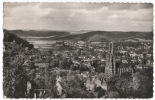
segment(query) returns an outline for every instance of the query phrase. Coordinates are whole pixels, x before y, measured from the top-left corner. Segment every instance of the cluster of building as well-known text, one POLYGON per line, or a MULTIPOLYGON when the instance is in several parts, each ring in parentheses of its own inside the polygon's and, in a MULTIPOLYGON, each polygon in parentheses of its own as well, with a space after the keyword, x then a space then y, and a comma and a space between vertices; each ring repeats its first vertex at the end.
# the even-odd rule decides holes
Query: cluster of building
POLYGON ((111 70, 109 71, 105 71, 108 73, 110 72, 116 74, 120 74, 126 72, 131 72, 133 73, 137 71, 138 70, 146 68, 153 67, 153 49, 151 43, 140 43, 143 45, 137 45, 137 48, 129 47, 127 45, 123 47, 124 46, 119 45, 115 45, 115 48, 113 43, 110 43, 109 46, 109 52, 107 54, 106 61, 107 59, 106 64, 106 70, 111 70))
MULTIPOLYGON (((15 41, 11 42, 4 42, 4 56, 10 55, 11 54, 16 55, 16 57, 24 58, 23 59, 23 65, 26 66, 36 66, 38 67, 33 67, 37 70, 41 69, 45 69, 47 72, 47 69, 50 65, 52 60, 55 60, 55 58, 60 58, 58 62, 61 62, 61 58, 69 60, 73 63, 72 64, 69 68, 69 70, 80 70, 81 67, 85 67, 85 71, 84 69, 83 72, 80 72, 80 76, 88 78, 85 84, 86 88, 91 91, 95 91, 95 85, 102 87, 105 91, 107 89, 106 84, 105 82, 97 77, 93 77, 99 74, 97 73, 104 73, 109 77, 113 75, 114 74, 121 74, 125 72, 131 72, 133 73, 138 70, 146 68, 153 67, 153 48, 151 43, 141 43, 141 46, 137 46, 137 48, 136 48, 129 46, 122 46, 117 43, 109 42, 111 43, 103 42, 93 42, 79 41, 75 42, 69 41, 62 41, 56 42, 53 46, 53 48, 49 50, 45 49, 39 50, 33 49, 29 51, 28 52, 28 48, 24 48, 19 49, 22 44, 19 45, 15 43, 15 41), (96 73, 93 75, 88 73, 96 73), (19 51, 15 50, 17 49, 21 51, 19 51), (63 49, 60 47, 64 47, 63 49), (58 49, 61 48, 61 50, 58 49)), ((59 90, 62 88, 58 81, 55 86, 58 86, 59 90)), ((36 73, 36 77, 41 76, 40 73, 36 73)), ((59 63, 58 66, 54 66, 59 69, 59 63)), ((61 91, 58 93, 61 94, 61 91)))

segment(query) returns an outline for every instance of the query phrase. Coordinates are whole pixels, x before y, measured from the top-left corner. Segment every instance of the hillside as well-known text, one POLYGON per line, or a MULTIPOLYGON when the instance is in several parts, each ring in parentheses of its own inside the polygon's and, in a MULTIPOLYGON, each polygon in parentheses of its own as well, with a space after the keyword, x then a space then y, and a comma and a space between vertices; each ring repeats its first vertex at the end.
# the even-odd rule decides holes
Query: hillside
POLYGON ((23 44, 20 46, 25 47, 29 47, 27 48, 31 49, 35 46, 32 44, 31 44, 27 41, 19 37, 14 34, 13 34, 6 30, 2 30, 4 31, 4 37, 3 42, 13 42, 15 40, 18 45, 23 44))
POLYGON ((29 31, 25 30, 5 30, 8 31, 13 34, 15 34, 20 37, 43 37, 56 36, 60 36, 69 35, 69 32, 60 31, 56 31, 42 30, 27 30, 29 31))
POLYGON ((96 31, 86 32, 85 30, 83 34, 80 33, 72 34, 68 31, 69 32, 61 31, 49 31, 45 30, 41 31, 30 30, 28 31, 16 30, 12 30, 8 32, 15 34, 20 37, 27 39, 36 40, 49 40, 47 41, 54 40, 79 40, 93 42, 93 41, 96 42, 100 42, 117 41, 136 41, 136 42, 140 41, 149 42, 153 40, 153 32, 127 32, 111 31, 96 31))
POLYGON ((144 41, 146 40, 147 41, 151 40, 152 42, 153 38, 153 32, 118 32, 102 31, 91 31, 93 32, 88 32, 83 34, 79 34, 69 35, 62 37, 53 38, 53 39, 60 40, 79 40, 93 42, 93 41, 96 42, 98 41, 99 42, 116 41, 124 40, 122 41, 129 39, 137 39, 139 41, 143 40, 144 41))
POLYGON ((77 38, 81 40, 85 40, 88 41, 86 40, 92 41, 90 40, 94 39, 94 35, 99 35, 100 37, 99 38, 101 39, 97 39, 100 41, 103 40, 101 41, 106 40, 115 40, 113 41, 119 40, 131 38, 134 39, 132 38, 137 38, 149 40, 153 40, 153 33, 151 32, 114 32, 100 31, 92 31, 94 32, 90 32, 83 34, 77 38))
POLYGON ((97 41, 104 42, 111 41, 112 39, 112 38, 102 35, 92 35, 94 36, 89 37, 88 41, 91 42, 99 42, 97 41))

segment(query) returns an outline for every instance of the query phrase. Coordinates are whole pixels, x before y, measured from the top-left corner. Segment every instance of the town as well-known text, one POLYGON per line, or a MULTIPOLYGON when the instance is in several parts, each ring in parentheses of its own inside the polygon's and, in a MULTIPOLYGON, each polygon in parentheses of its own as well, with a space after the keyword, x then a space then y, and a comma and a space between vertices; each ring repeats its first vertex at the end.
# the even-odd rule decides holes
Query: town
MULTIPOLYGON (((140 85, 145 83, 148 93, 153 86, 150 76, 147 76, 147 70, 149 73, 153 73, 153 42, 143 42, 121 41, 99 42, 93 42, 77 40, 78 41, 63 40, 55 41, 55 43, 51 44, 51 48, 41 48, 43 47, 36 48, 31 44, 25 40, 20 38, 17 36, 6 31, 4 31, 4 39, 3 66, 4 70, 3 74, 4 78, 4 96, 8 97, 17 98, 124 98, 128 97, 134 98, 136 97, 141 98, 142 96, 150 98, 151 94, 143 94, 136 95, 141 91, 146 88, 141 88, 140 85), (139 75, 145 72, 146 76, 144 78, 147 82, 142 84, 134 82, 134 78, 139 78, 139 75), (121 90, 121 88, 126 85, 125 90, 121 90), (133 84, 139 84, 135 88, 133 84), (126 93, 125 95, 122 93, 126 93), (146 78, 149 77, 149 79, 146 78)), ((142 77, 138 82, 142 81, 142 77)))

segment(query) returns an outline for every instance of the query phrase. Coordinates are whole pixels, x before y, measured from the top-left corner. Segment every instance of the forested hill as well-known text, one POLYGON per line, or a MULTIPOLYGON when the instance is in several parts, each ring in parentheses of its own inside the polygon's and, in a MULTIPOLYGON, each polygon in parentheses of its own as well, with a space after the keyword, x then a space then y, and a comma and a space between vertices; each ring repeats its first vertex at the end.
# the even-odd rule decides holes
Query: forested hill
POLYGON ((151 40, 152 42, 153 38, 153 32, 126 32, 110 31, 90 31, 92 32, 87 32, 83 34, 75 34, 63 37, 56 38, 56 39, 63 40, 79 40, 93 42, 99 42, 114 41, 125 41, 130 39, 138 41, 147 40, 151 40))
POLYGON ((81 35, 80 32, 81 32, 80 30, 78 34, 78 30, 75 34, 71 34, 71 32, 70 31, 66 32, 68 31, 56 31, 44 30, 40 31, 36 30, 31 30, 27 31, 23 30, 6 30, 9 32, 13 34, 15 34, 20 37, 23 38, 27 39, 27 38, 43 40, 79 40, 93 42, 99 42, 116 41, 137 41, 141 42, 148 41, 152 41, 153 39, 153 32, 130 32, 114 31, 86 31, 88 32, 84 31, 81 35))
POLYGON ((35 46, 32 44, 31 44, 27 41, 19 37, 14 34, 13 34, 6 30, 3 30, 4 34, 4 38, 3 41, 6 42, 11 42, 15 41, 17 44, 22 46, 23 47, 29 47, 27 48, 31 49, 35 46))
POLYGON ((108 41, 115 40, 113 41, 117 40, 130 39, 141 38, 139 39, 153 40, 153 32, 116 32, 118 31, 114 32, 114 31, 112 32, 108 31, 110 32, 106 31, 91 31, 93 32, 84 33, 86 34, 81 34, 77 39, 81 40, 90 41, 108 41))
POLYGON ((13 34, 15 34, 20 37, 42 37, 55 36, 60 36, 69 35, 69 32, 62 31, 58 31, 44 30, 6 30, 13 34))

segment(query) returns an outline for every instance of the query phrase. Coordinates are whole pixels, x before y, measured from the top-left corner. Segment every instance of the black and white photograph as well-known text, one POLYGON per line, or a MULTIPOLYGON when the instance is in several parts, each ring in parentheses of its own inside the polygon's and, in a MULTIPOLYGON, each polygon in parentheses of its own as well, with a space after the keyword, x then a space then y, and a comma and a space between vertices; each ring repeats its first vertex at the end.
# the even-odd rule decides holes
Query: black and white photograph
POLYGON ((10 2, 3 2, 3 59, 3 67, 2 65, 3 72, 2 77, 3 75, 3 98, 50 98, 48 99, 57 98, 124 98, 153 98, 153 17, 153 3, 106 3, 102 2, 98 3, 82 2, 10 2))

